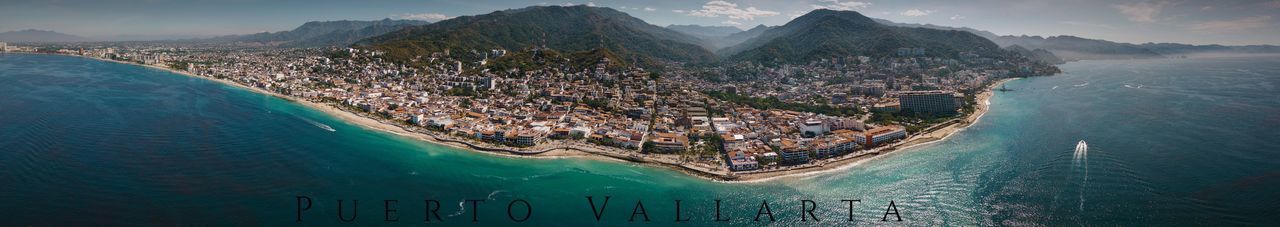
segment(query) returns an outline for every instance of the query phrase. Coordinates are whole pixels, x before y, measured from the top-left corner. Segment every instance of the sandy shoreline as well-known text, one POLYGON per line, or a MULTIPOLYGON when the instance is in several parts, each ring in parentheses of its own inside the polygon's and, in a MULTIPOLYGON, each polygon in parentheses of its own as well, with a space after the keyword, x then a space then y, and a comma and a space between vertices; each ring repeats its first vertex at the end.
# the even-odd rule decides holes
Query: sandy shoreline
POLYGON ((994 95, 993 90, 1002 84, 1020 78, 1006 78, 991 84, 975 98, 978 103, 974 112, 955 122, 922 134, 914 134, 898 143, 869 150, 860 151, 831 159, 815 161, 816 165, 792 169, 763 173, 755 173, 742 176, 733 180, 743 182, 760 182, 783 178, 808 176, 848 169, 878 158, 888 156, 888 154, 942 141, 958 132, 962 131, 977 122, 990 108, 989 98, 994 95))
POLYGON ((481 153, 510 157, 527 158, 583 158, 592 160, 633 162, 673 169, 694 176, 708 179, 719 182, 760 182, 783 178, 807 176, 847 169, 893 152, 902 150, 943 140, 955 133, 961 131, 979 120, 989 110, 989 99, 993 94, 993 89, 1003 83, 1017 78, 1005 79, 992 84, 977 96, 979 103, 973 113, 946 125, 923 134, 916 134, 898 143, 870 150, 860 151, 832 159, 818 160, 813 163, 784 169, 762 170, 743 172, 732 172, 722 167, 718 168, 692 165, 659 155, 645 155, 629 154, 626 150, 602 147, 580 142, 563 143, 541 146, 539 151, 513 151, 486 145, 471 144, 459 141, 445 141, 427 133, 411 131, 393 123, 385 122, 340 109, 333 106, 278 94, 258 88, 244 85, 228 80, 197 75, 192 73, 160 66, 75 55, 65 55, 147 67, 190 77, 205 79, 294 102, 364 128, 377 130, 434 144, 481 153))

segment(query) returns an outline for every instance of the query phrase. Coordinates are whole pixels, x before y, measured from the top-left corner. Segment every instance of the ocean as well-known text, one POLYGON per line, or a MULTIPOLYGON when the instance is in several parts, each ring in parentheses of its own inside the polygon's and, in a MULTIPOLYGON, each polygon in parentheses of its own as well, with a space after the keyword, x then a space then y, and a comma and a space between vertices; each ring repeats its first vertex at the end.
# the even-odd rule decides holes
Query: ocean
POLYGON ((349 225, 343 218, 364 225, 422 225, 427 217, 441 225, 770 225, 768 215, 757 215, 766 201, 778 225, 824 225, 1276 225, 1280 224, 1280 89, 1280 57, 1239 57, 1071 62, 1062 66, 1064 74, 1015 80, 990 100, 993 108, 974 125, 945 140, 884 155, 858 165, 829 172, 757 182, 719 182, 693 177, 673 170, 618 161, 518 158, 453 149, 352 125, 299 104, 211 81, 138 66, 67 56, 0 53, 0 222, 4 225, 349 225), (676 223, 676 200, 681 200, 680 217, 690 221, 676 223), (722 222, 716 220, 716 199, 720 201, 722 222))

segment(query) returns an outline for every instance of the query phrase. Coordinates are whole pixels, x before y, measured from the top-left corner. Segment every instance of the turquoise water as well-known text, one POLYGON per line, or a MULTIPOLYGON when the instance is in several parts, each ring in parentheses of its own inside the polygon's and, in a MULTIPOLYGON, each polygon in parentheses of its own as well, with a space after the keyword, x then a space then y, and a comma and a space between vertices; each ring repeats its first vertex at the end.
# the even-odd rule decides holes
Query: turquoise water
MULTIPOLYGON (((690 177, 674 171, 622 162, 573 159, 524 159, 477 153, 424 143, 355 126, 296 104, 213 82, 140 67, 65 56, 0 54, 0 223, 7 225, 87 225, 91 224, 198 225, 211 224, 296 225, 297 195, 313 198, 313 207, 302 214, 305 225, 340 225, 337 199, 350 211, 351 200, 358 200, 356 223, 420 225, 426 216, 426 200, 438 200, 445 225, 510 225, 506 206, 516 198, 530 202, 534 212, 526 224, 557 225, 605 224, 646 224, 640 215, 628 222, 637 200, 642 201, 653 225, 674 224, 674 199, 681 199, 684 224, 765 224, 752 221, 762 200, 767 200, 779 224, 859 225, 879 223, 891 201, 907 225, 1212 225, 1229 224, 1276 225, 1280 220, 1280 125, 1280 58, 1231 58, 1077 62, 1064 65, 1065 75, 1015 80, 992 99, 993 109, 976 125, 943 141, 877 158, 862 165, 828 173, 751 183, 721 183, 690 177), (599 223, 585 197, 612 197, 599 223), (398 222, 385 222, 384 200, 397 199, 398 222), (815 200, 817 221, 800 219, 804 199, 815 200), (1073 158, 1079 140, 1088 141, 1087 161, 1073 158), (467 199, 480 199, 478 223, 470 223, 473 211, 467 199), (729 222, 715 222, 715 199, 722 200, 722 214, 729 222), (847 221, 848 205, 841 199, 861 199, 853 208, 854 222, 847 221)), ((517 217, 523 216, 523 206, 513 208, 517 217)))

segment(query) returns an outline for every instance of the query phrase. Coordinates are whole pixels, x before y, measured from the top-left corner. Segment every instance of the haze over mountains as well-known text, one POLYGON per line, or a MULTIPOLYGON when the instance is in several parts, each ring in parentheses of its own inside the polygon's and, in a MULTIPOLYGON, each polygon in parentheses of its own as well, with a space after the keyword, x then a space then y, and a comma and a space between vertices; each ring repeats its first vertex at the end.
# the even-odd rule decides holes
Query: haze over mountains
POLYGON ((36 42, 47 43, 70 42, 84 42, 91 41, 90 39, 78 36, 51 31, 31 29, 25 29, 27 30, 9 31, 0 33, 0 42, 27 43, 36 42))
MULTIPOLYGON (((1057 63, 1078 60, 1156 58, 1202 53, 1280 53, 1280 46, 1264 45, 1236 46, 1159 43, 1132 44, 1072 36, 1003 36, 975 28, 902 23, 866 17, 856 12, 848 11, 816 10, 780 26, 759 26, 746 30, 728 26, 678 25, 656 26, 612 8, 580 6, 536 6, 444 20, 437 24, 416 20, 336 21, 308 22, 292 30, 199 39, 184 39, 179 42, 213 43, 249 46, 300 47, 343 47, 355 45, 389 51, 393 55, 414 56, 444 50, 483 50, 494 48, 517 50, 532 47, 546 47, 568 53, 608 49, 596 55, 617 57, 629 62, 648 60, 678 61, 695 63, 721 61, 802 62, 825 57, 854 55, 885 56, 900 48, 925 48, 925 56, 955 56, 962 51, 994 56, 1002 49, 1046 62, 1057 63)), ((120 39, 93 39, 50 31, 29 29, 0 33, 0 41, 14 43, 37 42, 41 43, 88 42, 120 39)))
POLYGON ((308 22, 292 30, 276 32, 267 32, 244 35, 235 35, 212 38, 204 41, 215 42, 235 43, 247 45, 279 46, 286 47, 343 47, 348 46, 358 41, 371 37, 388 33, 412 26, 429 24, 431 22, 414 20, 397 20, 385 19, 374 21, 358 21, 346 20, 338 21, 308 22))
POLYGON ((1162 58, 1177 55, 1204 53, 1280 53, 1280 46, 1266 45, 1233 46, 1215 45, 1197 45, 1166 43, 1149 43, 1139 44, 1121 43, 1098 39, 1091 39, 1067 35, 1041 37, 1043 36, 1028 36, 998 35, 988 31, 965 27, 951 27, 926 24, 918 24, 898 23, 886 20, 876 19, 880 23, 888 25, 904 27, 918 27, 949 30, 966 31, 986 38, 1005 48, 1020 48, 1028 52, 1039 50, 1050 52, 1054 57, 1042 52, 1035 54, 1036 58, 1050 62, 1055 58, 1065 61, 1119 59, 1162 58))
POLYGON ((679 32, 695 36, 696 37, 704 39, 725 37, 737 33, 744 31, 736 27, 728 26, 713 26, 691 25, 669 25, 665 28, 679 32))

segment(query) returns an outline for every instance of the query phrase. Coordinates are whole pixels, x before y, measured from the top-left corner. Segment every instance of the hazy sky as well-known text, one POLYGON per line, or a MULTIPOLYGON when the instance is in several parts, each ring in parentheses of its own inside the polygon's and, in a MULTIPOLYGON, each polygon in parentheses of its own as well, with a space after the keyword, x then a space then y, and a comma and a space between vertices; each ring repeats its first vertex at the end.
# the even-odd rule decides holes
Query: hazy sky
POLYGON ((0 31, 27 29, 52 30, 99 39, 125 39, 206 36, 288 30, 308 21, 324 20, 402 18, 436 21, 456 16, 481 14, 499 10, 537 5, 586 4, 617 9, 657 25, 680 24, 729 25, 747 28, 760 24, 779 25, 816 8, 855 10, 872 17, 901 22, 973 27, 1004 35, 1071 35, 1125 42, 1174 42, 1198 44, 1280 44, 1280 0, 1159 0, 1137 1, 1059 0, 972 0, 968 1, 844 0, 721 0, 711 1, 661 0, 626 1, 614 0, 560 1, 530 0, 374 0, 358 1, 312 0, 60 0, 40 1, 4 0, 0 5, 0 31))

